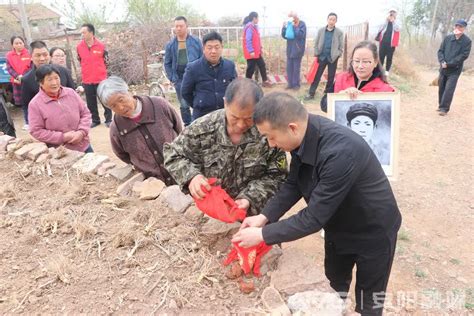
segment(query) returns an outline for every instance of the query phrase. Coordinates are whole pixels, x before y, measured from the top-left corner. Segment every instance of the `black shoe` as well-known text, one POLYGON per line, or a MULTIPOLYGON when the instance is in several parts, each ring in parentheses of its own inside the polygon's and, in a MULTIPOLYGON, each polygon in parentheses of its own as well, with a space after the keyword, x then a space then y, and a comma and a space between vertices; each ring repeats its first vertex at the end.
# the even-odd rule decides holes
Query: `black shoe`
POLYGON ((105 125, 108 129, 110 127, 111 123, 112 122, 105 122, 105 125))
POLYGON ((94 128, 100 125, 100 122, 92 122, 91 127, 92 128, 94 128))
POLYGON ((311 95, 309 94, 305 96, 304 99, 305 101, 314 100, 315 96, 314 98, 314 95, 311 95))
POLYGON ((287 86, 286 85, 285 90, 289 90, 293 89, 293 87, 287 86))
POLYGON ((448 113, 446 111, 440 110, 439 113, 440 116, 446 116, 448 113))
POLYGON ((436 111, 439 112, 442 110, 439 108, 437 108, 436 111))

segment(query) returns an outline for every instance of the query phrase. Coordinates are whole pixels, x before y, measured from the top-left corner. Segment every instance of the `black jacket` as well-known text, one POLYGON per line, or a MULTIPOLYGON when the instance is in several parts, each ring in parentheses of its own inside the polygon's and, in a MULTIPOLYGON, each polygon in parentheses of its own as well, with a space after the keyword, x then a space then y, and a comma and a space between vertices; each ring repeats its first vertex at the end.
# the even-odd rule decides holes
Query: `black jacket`
MULTIPOLYGON (((21 91, 22 99, 22 106, 28 106, 30 102, 33 98, 39 91, 39 85, 36 79, 36 66, 32 66, 34 67, 24 75, 22 79, 21 91)), ((65 68, 56 64, 60 71, 60 78, 62 86, 67 87, 74 89, 76 88, 70 72, 65 68)))
POLYGON ((214 67, 210 65, 203 55, 201 58, 188 64, 183 79, 181 89, 182 96, 190 106, 202 112, 208 112, 223 108, 224 104, 223 98, 227 87, 231 81, 237 78, 237 75, 234 62, 223 58, 218 66, 214 67))
POLYGON ((263 228, 263 236, 266 243, 271 244, 295 240, 316 232, 324 227, 326 233, 325 238, 329 241, 333 241, 342 248, 357 251, 373 246, 382 239, 393 241, 401 224, 401 216, 389 182, 377 158, 365 140, 350 129, 323 117, 310 114, 308 126, 302 145, 293 152, 289 176, 278 192, 267 204, 262 212, 271 222, 263 228), (287 219, 278 221, 302 196, 309 206, 287 219))
POLYGON ((454 34, 449 34, 443 41, 438 52, 438 60, 440 64, 446 61, 447 69, 441 69, 445 72, 450 73, 461 73, 463 66, 464 61, 469 57, 470 52, 472 43, 470 38, 464 34, 457 40, 454 34))

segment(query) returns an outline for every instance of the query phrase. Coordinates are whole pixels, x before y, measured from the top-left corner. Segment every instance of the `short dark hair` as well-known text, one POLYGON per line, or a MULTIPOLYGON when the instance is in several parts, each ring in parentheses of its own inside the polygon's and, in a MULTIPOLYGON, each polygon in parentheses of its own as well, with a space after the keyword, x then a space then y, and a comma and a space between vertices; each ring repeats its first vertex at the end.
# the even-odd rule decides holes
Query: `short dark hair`
POLYGON ((387 79, 385 73, 382 66, 380 62, 377 46, 374 42, 370 41, 366 40, 368 41, 362 41, 357 44, 356 45, 353 49, 352 53, 350 57, 351 62, 349 63, 349 67, 348 71, 354 76, 355 76, 355 72, 352 63, 353 57, 354 55, 356 50, 362 48, 366 48, 368 49, 372 52, 373 58, 377 61, 378 65, 377 66, 374 70, 375 74, 377 78, 378 77, 383 81, 387 83, 387 79), (377 69, 379 71, 375 72, 377 69))
POLYGON ((51 48, 49 52, 51 57, 52 57, 54 53, 56 50, 60 50, 64 52, 66 54, 67 54, 65 50, 62 48, 58 47, 55 47, 51 48))
POLYGON ((241 107, 253 106, 260 101, 264 94, 262 88, 254 81, 250 79, 246 78, 238 78, 240 79, 233 80, 226 89, 224 97, 227 104, 230 104, 235 102, 241 107))
POLYGON ((187 19, 183 16, 178 16, 176 17, 175 17, 174 21, 184 21, 187 25, 187 19))
POLYGON ((89 30, 88 31, 93 33, 94 36, 95 34, 95 28, 92 24, 88 23, 83 23, 85 24, 82 24, 81 28, 84 27, 85 27, 89 30))
POLYGON ((217 40, 222 44, 223 40, 221 35, 217 32, 216 31, 212 31, 204 36, 202 40, 204 46, 208 41, 217 40))
POLYGON ((60 71, 59 67, 53 64, 47 64, 40 66, 36 71, 35 75, 36 77, 36 81, 41 84, 46 76, 51 74, 54 73, 58 74, 59 77, 60 75, 60 71))
POLYGON ((273 92, 264 96, 256 105, 253 117, 255 124, 260 124, 267 121, 273 129, 282 129, 287 127, 289 123, 297 121, 306 120, 308 115, 308 113, 304 106, 296 99, 292 96, 286 93, 280 92, 273 92))
POLYGON ((12 36, 10 41, 11 41, 12 46, 14 42, 14 40, 18 38, 18 39, 22 40, 22 41, 25 45, 25 41, 23 37, 17 35, 13 35, 15 36, 12 36))
POLYGON ((30 50, 31 54, 34 50, 35 49, 39 49, 46 48, 47 50, 47 46, 45 42, 40 40, 38 40, 30 43, 30 50))
POLYGON ((330 12, 327 17, 328 18, 331 16, 335 16, 336 17, 336 21, 338 17, 336 13, 332 12, 330 12))

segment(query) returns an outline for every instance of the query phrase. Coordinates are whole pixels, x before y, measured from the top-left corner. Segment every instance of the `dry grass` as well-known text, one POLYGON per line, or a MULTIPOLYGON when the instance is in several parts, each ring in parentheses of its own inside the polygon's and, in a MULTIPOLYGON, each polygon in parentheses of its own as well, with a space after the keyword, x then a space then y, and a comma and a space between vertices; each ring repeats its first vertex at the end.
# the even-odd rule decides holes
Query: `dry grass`
POLYGON ((397 48, 394 55, 393 66, 393 72, 407 80, 411 81, 415 81, 419 79, 418 75, 415 68, 415 62, 413 58, 406 49, 402 48, 397 48))
POLYGON ((47 264, 46 267, 47 270, 50 275, 68 285, 71 281, 71 273, 70 275, 71 268, 71 264, 69 260, 65 257, 62 255, 58 255, 58 256, 51 258, 47 264))

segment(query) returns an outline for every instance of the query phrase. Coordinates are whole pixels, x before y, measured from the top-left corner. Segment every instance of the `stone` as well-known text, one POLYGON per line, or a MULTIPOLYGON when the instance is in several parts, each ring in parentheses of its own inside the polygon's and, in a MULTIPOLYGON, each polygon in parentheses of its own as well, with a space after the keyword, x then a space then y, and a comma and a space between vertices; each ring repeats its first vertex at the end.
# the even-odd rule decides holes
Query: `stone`
POLYGON ((344 302, 336 292, 330 293, 324 292, 317 290, 308 291, 294 294, 288 298, 288 306, 292 313, 300 312, 306 315, 337 316, 340 316, 344 314, 345 306, 344 302))
POLYGON ((43 154, 48 152, 48 148, 46 144, 42 143, 38 143, 38 145, 27 153, 27 157, 29 160, 36 161, 39 155, 43 154))
POLYGON ((183 213, 193 202, 192 197, 188 194, 184 194, 180 189, 178 185, 174 185, 167 187, 162 191, 160 195, 160 199, 164 204, 168 205, 170 209, 178 213, 183 213))
POLYGON ((272 315, 290 316, 292 311, 288 308, 280 294, 275 288, 271 287, 266 287, 263 291, 261 295, 261 299, 263 304, 269 313, 272 315))
POLYGON ((20 148, 24 145, 24 141, 21 139, 16 138, 11 140, 10 140, 6 148, 6 151, 9 152, 13 152, 20 148))
POLYGON ((269 271, 273 271, 277 268, 278 264, 278 260, 281 256, 283 253, 282 249, 278 246, 277 245, 273 245, 271 250, 262 257, 260 271, 261 275, 266 275, 269 271))
POLYGON ((127 179, 132 175, 133 171, 133 169, 131 165, 127 165, 122 167, 118 167, 111 169, 106 173, 110 175, 121 182, 126 180, 127 179))
POLYGON ((138 173, 120 185, 118 187, 116 191, 117 194, 123 196, 129 196, 133 187, 134 183, 139 182, 140 182, 146 179, 143 173, 138 173))
POLYGON ((1 135, 0 138, 0 152, 5 152, 6 150, 6 148, 10 141, 14 139, 14 137, 7 135, 1 135))
POLYGON ((69 167, 71 166, 85 155, 85 153, 77 151, 70 150, 65 148, 61 148, 60 150, 53 148, 53 150, 49 150, 50 154, 53 159, 49 162, 53 166, 60 166, 69 167), (59 156, 58 153, 62 153, 59 156))
POLYGON ((100 176, 105 176, 107 173, 107 171, 115 167, 116 165, 115 163, 111 162, 107 162, 103 164, 102 164, 97 171, 97 175, 100 176))
POLYGON ((166 186, 164 182, 154 177, 150 177, 142 182, 136 182, 133 184, 132 191, 134 194, 138 195, 140 200, 152 200, 157 198, 166 186))
POLYGON ((330 286, 328 281, 323 271, 316 264, 312 259, 300 250, 296 248, 287 248, 283 251, 283 255, 279 259, 277 270, 273 271, 271 275, 271 284, 281 293, 287 295, 292 295, 299 292, 302 292, 316 289, 328 292, 335 292, 330 286))
POLYGON ((82 173, 96 173, 99 167, 104 163, 109 161, 109 158, 107 156, 94 153, 87 153, 79 160, 72 166, 72 168, 77 170, 82 173))
POLYGON ((204 214, 196 205, 191 205, 185 212, 185 218, 193 222, 198 222, 203 218, 204 214))
POLYGON ((15 157, 20 160, 22 160, 26 159, 28 154, 30 151, 38 149, 40 147, 44 148, 44 146, 47 146, 43 143, 39 143, 35 142, 33 143, 29 143, 23 146, 15 151, 15 157))
POLYGON ((35 162, 38 163, 43 163, 47 161, 50 157, 49 153, 43 153, 39 155, 35 162))
POLYGON ((228 235, 232 235, 238 231, 240 227, 240 223, 236 222, 237 223, 226 223, 209 217, 209 219, 201 228, 201 234, 209 237, 213 237, 217 238, 226 236, 228 235))

